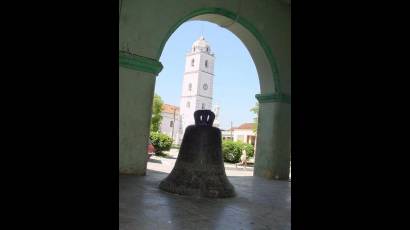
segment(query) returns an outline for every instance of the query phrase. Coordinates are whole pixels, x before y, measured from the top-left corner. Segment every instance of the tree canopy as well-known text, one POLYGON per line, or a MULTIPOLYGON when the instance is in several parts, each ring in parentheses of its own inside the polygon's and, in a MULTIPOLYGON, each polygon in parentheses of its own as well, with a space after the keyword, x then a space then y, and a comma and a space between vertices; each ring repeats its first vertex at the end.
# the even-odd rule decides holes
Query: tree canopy
POLYGON ((255 113, 256 117, 254 119, 255 124, 254 128, 253 132, 254 130, 254 133, 257 133, 258 121, 259 104, 259 103, 257 101, 254 107, 249 110, 254 113, 255 113))
POLYGON ((154 96, 153 103, 152 111, 151 126, 151 131, 154 132, 159 132, 160 125, 162 120, 161 112, 162 112, 163 101, 161 97, 159 95, 155 94, 154 96))

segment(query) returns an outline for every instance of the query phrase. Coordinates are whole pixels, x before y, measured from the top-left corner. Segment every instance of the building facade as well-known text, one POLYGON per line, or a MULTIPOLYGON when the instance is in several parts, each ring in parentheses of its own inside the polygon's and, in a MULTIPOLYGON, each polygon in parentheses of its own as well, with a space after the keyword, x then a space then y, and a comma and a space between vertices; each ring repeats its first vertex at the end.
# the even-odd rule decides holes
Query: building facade
POLYGON ((228 130, 226 130, 222 131, 222 136, 223 140, 229 140, 238 141, 250 144, 255 145, 256 139, 256 135, 254 131, 255 125, 255 123, 246 123, 242 124, 238 127, 234 127, 228 130))
POLYGON ((175 144, 179 144, 180 142, 182 131, 181 122, 181 118, 179 110, 179 107, 167 104, 163 104, 162 109, 161 116, 162 114, 162 120, 160 126, 160 132, 165 134, 169 136, 173 139, 173 143, 175 144))

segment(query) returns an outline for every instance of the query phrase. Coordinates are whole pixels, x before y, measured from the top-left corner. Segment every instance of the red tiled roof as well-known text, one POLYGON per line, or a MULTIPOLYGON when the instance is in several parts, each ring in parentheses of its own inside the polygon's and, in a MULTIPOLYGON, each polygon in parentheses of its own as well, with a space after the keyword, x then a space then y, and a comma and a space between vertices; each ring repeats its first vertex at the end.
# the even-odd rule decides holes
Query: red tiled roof
POLYGON ((244 129, 253 130, 255 126, 255 123, 244 123, 242 124, 238 127, 234 127, 230 129, 229 129, 225 131, 229 131, 237 129, 244 129))
POLYGON ((179 112, 179 107, 173 105, 167 104, 163 104, 162 108, 162 112, 170 113, 174 113, 174 110, 177 115, 179 112))
POLYGON ((239 127, 233 128, 236 129, 254 129, 255 125, 255 123, 245 123, 241 124, 239 127))

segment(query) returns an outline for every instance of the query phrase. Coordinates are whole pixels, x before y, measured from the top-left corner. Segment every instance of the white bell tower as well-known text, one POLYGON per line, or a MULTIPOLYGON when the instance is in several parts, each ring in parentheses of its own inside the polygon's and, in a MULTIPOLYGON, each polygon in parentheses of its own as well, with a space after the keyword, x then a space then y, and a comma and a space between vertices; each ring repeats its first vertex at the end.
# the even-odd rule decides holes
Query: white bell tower
POLYGON ((193 115, 195 111, 203 109, 212 110, 213 83, 214 73, 214 63, 215 57, 211 50, 209 45, 205 40, 203 36, 202 36, 192 44, 192 48, 186 55, 185 71, 184 73, 180 106, 180 110, 182 121, 182 129, 184 133, 187 126, 195 123, 193 115))

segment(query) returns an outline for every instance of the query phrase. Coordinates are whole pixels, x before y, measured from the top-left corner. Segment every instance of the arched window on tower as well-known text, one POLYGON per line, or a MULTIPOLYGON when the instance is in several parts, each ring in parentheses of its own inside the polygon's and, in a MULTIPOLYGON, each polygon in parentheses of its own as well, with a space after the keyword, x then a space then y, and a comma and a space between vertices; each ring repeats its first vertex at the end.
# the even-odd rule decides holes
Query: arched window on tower
POLYGON ((186 105, 187 108, 191 107, 190 106, 190 102, 188 101, 186 105))
POLYGON ((192 89, 192 85, 193 84, 189 83, 188 88, 189 91, 193 90, 192 89))
POLYGON ((207 69, 208 65, 208 60, 206 60, 205 62, 205 66, 207 69))
POLYGON ((194 64, 194 59, 192 59, 191 61, 191 65, 193 68, 194 64))
POLYGON ((202 103, 202 109, 205 109, 205 103, 202 103))

